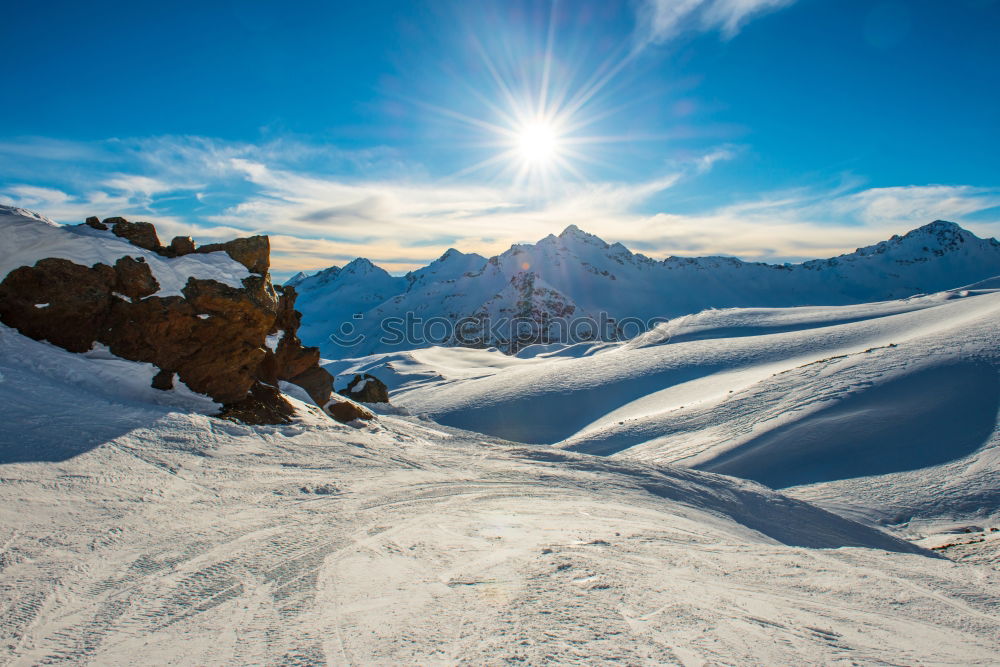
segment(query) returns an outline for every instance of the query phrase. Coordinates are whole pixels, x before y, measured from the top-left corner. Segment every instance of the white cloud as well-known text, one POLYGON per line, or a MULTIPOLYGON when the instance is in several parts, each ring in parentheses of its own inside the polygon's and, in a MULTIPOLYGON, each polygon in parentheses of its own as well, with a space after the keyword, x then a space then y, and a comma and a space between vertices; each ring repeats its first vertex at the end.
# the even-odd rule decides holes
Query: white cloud
POLYGON ((690 255, 725 254, 764 261, 794 260, 830 257, 901 234, 937 219, 956 221, 982 236, 994 236, 1000 232, 1000 213, 991 221, 969 220, 965 217, 1000 207, 1000 188, 942 185, 923 185, 864 189, 853 186, 823 190, 805 189, 793 192, 779 192, 762 198, 692 215, 661 213, 645 218, 630 227, 631 236, 622 240, 627 246, 630 242, 656 256, 668 254, 690 255))
MULTIPOLYGON (((50 158, 37 172, 88 176, 83 180, 0 183, 0 201, 33 209, 62 222, 79 223, 88 215, 120 215, 156 223, 164 241, 175 235, 190 235, 203 242, 257 233, 271 235, 276 271, 312 270, 366 256, 395 272, 425 264, 450 246, 487 255, 501 252, 514 243, 533 242, 573 223, 612 242, 619 241, 650 256, 725 254, 751 259, 778 260, 832 256, 901 233, 937 218, 955 220, 982 235, 996 235, 1000 224, 983 221, 983 212, 1000 206, 1000 189, 953 185, 931 185, 866 188, 857 180, 830 187, 771 192, 748 201, 681 214, 671 206, 671 189, 740 154, 738 148, 724 146, 671 165, 671 170, 637 183, 565 183, 540 197, 504 183, 435 182, 416 177, 355 178, 333 168, 315 170, 316 161, 345 168, 356 159, 348 153, 280 142, 259 146, 188 137, 115 142, 117 161, 102 159, 77 169, 78 160, 50 158)), ((380 153, 374 150, 358 160, 377 160, 380 153)), ((59 151, 75 156, 72 146, 63 145, 59 151)), ((7 166, 18 165, 22 153, 7 166)))
POLYGON ((686 30, 705 31, 719 30, 727 39, 735 36, 750 19, 761 14, 793 4, 796 0, 646 0, 640 5, 637 30, 638 48, 653 44, 666 43, 686 30))

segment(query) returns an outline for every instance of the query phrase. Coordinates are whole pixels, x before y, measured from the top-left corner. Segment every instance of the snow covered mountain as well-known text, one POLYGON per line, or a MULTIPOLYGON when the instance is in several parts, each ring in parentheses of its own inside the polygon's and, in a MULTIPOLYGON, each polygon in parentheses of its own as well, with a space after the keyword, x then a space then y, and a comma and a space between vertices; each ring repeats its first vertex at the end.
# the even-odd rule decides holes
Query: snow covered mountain
POLYGON ((295 286, 297 293, 306 296, 297 300, 297 309, 304 315, 300 336, 305 340, 319 340, 329 344, 329 334, 340 329, 343 323, 353 324, 353 316, 370 310, 405 288, 406 282, 405 278, 394 277, 365 258, 357 258, 342 268, 331 267, 299 281, 295 286))
POLYGON ((490 259, 450 250, 429 266, 397 280, 373 267, 365 273, 340 274, 334 267, 297 283, 306 324, 304 340, 322 348, 325 357, 336 358, 444 344, 499 348, 510 353, 529 343, 623 340, 650 328, 655 321, 696 313, 709 308, 840 305, 887 300, 940 291, 1000 274, 1000 241, 980 238, 951 222, 937 221, 903 235, 835 258, 781 265, 747 262, 727 257, 649 259, 571 226, 532 245, 517 245, 490 259), (329 334, 346 330, 354 334, 331 341, 329 334), (406 336, 390 335, 405 328, 406 336))

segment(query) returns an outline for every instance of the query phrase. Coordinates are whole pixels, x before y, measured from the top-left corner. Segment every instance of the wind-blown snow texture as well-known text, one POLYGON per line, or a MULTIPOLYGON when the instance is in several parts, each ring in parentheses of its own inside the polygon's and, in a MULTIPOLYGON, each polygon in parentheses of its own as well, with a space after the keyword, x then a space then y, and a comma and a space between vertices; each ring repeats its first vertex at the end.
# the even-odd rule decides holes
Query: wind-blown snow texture
MULTIPOLYGON (((751 263, 728 257, 650 259, 617 243, 610 245, 572 225, 558 236, 551 235, 532 245, 516 245, 490 260, 451 250, 427 267, 397 279, 365 260, 356 260, 342 270, 333 267, 311 277, 292 279, 300 295, 297 304, 306 317, 302 337, 309 345, 319 345, 328 358, 338 358, 425 347, 426 339, 391 344, 383 340, 382 322, 389 318, 444 318, 453 322, 466 318, 495 323, 504 317, 526 316, 534 320, 563 317, 600 319, 603 312, 620 323, 628 317, 646 321, 696 313, 709 308, 845 305, 901 298, 953 288, 1000 274, 1000 241, 979 238, 951 222, 937 221, 905 234, 839 257, 790 265, 751 263), (345 329, 365 336, 362 342, 350 345, 334 344, 328 335, 345 329)), ((502 344, 501 338, 486 336, 486 344, 502 344)), ((625 325, 621 334, 634 335, 634 326, 625 325)))
POLYGON ((277 427, 247 427, 183 411, 108 380, 107 372, 128 376, 130 364, 71 354, 3 328, 0 332, 0 398, 5 426, 0 435, 0 563, 0 661, 14 665, 65 662, 107 665, 186 664, 643 663, 703 664, 934 663, 990 664, 999 648, 998 571, 985 564, 938 559, 902 541, 754 484, 708 473, 608 459, 501 441, 417 420, 387 416, 361 429, 338 425, 299 401, 296 423, 277 427))
POLYGON ((988 283, 910 299, 855 306, 708 311, 676 320, 647 335, 625 343, 533 347, 511 357, 494 350, 435 348, 331 363, 330 370, 376 374, 393 389, 393 403, 446 424, 508 438, 577 451, 659 463, 674 463, 754 479, 853 516, 889 524, 1000 519, 1000 427, 1000 290, 988 283))

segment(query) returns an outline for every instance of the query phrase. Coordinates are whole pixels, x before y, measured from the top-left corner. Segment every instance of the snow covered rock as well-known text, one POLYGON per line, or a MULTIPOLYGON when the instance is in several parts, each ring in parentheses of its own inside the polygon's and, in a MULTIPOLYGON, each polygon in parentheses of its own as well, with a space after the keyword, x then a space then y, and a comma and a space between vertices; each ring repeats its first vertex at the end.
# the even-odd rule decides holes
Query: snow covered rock
POLYGON ((29 337, 50 342, 73 352, 88 352, 98 343, 120 358, 154 364, 159 371, 153 379, 154 388, 171 389, 175 374, 187 387, 225 405, 224 415, 253 423, 278 423, 287 421, 292 409, 275 388, 280 380, 296 382, 298 378, 318 405, 325 405, 332 393, 332 375, 318 367, 319 349, 304 347, 296 334, 301 316, 294 310, 295 290, 272 287, 269 275, 269 243, 265 236, 195 247, 190 239, 177 237, 167 249, 160 245, 153 225, 112 218, 97 223, 95 217, 79 228, 61 227, 28 212, 0 206, 0 230, 8 240, 1 250, 0 275, 0 321, 29 337), (158 276, 179 285, 178 294, 165 294, 158 276), (223 268, 217 258, 222 252, 229 256, 221 276, 205 267, 223 268), (272 350, 264 342, 269 336, 277 338, 281 337, 272 350))
POLYGON ((267 273, 269 268, 269 240, 267 236, 258 236, 239 238, 222 243, 214 243, 199 247, 193 252, 202 253, 209 253, 219 251, 224 251, 234 260, 242 264, 252 273, 263 275, 267 273))
POLYGON ((345 389, 340 391, 340 394, 348 397, 355 401, 367 403, 389 403, 389 398, 388 389, 384 382, 369 374, 355 374, 351 381, 345 389))

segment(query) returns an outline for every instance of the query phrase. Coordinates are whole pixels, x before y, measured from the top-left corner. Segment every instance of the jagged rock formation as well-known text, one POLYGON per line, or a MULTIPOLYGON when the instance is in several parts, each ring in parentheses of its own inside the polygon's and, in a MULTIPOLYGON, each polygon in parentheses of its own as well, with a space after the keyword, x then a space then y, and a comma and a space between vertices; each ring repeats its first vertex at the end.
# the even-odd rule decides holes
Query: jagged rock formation
POLYGON ((86 266, 61 257, 48 257, 10 271, 0 284, 0 321, 37 340, 44 340, 74 352, 86 352, 99 343, 123 359, 150 363, 160 369, 151 384, 160 390, 173 388, 175 376, 194 391, 208 395, 225 406, 221 416, 249 423, 279 423, 288 421, 294 410, 276 388, 280 380, 301 385, 319 406, 327 407, 333 393, 333 377, 319 366, 319 348, 303 346, 297 335, 301 317, 294 309, 296 290, 272 286, 269 274, 269 243, 265 235, 196 247, 189 237, 176 237, 168 247, 161 246, 153 224, 116 218, 88 218, 86 225, 102 234, 123 238, 135 246, 171 260, 195 253, 223 252, 251 272, 237 287, 214 279, 189 276, 178 295, 160 296, 161 286, 146 259, 151 255, 121 256, 111 265, 101 262, 86 266))
POLYGON ((355 374, 348 386, 339 392, 342 395, 357 401, 367 403, 389 403, 388 387, 380 379, 366 373, 362 375, 355 374))

